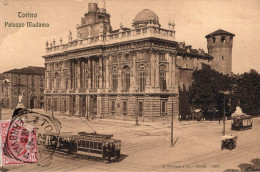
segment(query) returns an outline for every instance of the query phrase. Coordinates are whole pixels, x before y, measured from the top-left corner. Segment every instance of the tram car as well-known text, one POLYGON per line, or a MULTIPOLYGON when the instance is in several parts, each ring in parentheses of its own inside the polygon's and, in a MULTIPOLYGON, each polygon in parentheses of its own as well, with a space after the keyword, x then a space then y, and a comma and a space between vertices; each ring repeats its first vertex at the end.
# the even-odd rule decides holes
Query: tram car
POLYGON ((46 134, 46 140, 45 147, 48 149, 54 149, 58 151, 63 152, 70 154, 78 154, 99 157, 110 162, 112 161, 110 160, 120 160, 121 141, 117 139, 112 138, 113 136, 114 135, 101 134, 93 133, 79 132, 77 136, 72 133, 63 133, 59 134, 51 133, 46 134))
POLYGON ((251 116, 249 115, 240 115, 238 116, 234 116, 232 117, 231 128, 233 130, 238 130, 251 129, 252 127, 253 120, 251 116))

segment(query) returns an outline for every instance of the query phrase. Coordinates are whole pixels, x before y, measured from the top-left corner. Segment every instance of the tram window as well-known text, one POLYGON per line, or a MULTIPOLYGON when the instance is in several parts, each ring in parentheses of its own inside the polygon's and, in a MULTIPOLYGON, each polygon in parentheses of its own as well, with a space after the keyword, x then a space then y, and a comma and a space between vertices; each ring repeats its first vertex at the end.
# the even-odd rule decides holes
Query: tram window
POLYGON ((102 149, 102 144, 100 143, 98 143, 98 149, 102 149))
POLYGON ((89 141, 86 141, 86 146, 85 147, 89 148, 89 141))
POLYGON ((93 142, 90 142, 90 148, 93 148, 93 142))
POLYGON ((97 142, 94 142, 94 149, 97 149, 97 142))

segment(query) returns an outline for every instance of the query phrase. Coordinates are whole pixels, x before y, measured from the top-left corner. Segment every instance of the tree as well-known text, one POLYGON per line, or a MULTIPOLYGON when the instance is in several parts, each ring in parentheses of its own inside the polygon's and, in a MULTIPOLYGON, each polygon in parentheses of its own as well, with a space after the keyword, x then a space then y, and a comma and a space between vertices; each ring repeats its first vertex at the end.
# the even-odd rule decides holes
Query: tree
MULTIPOLYGON (((195 108, 200 108, 203 110, 206 117, 212 117, 210 113, 208 113, 213 111, 213 109, 217 109, 221 114, 223 114, 224 102, 224 97, 223 92, 230 91, 231 93, 232 83, 231 77, 227 76, 229 75, 224 75, 212 69, 209 65, 203 64, 202 65, 202 69, 194 71, 192 77, 193 77, 193 81, 189 92, 190 102, 195 108)), ((229 97, 225 96, 225 100, 229 97)))
POLYGON ((183 120, 187 119, 187 116, 190 120, 191 116, 191 111, 189 101, 189 96, 187 90, 186 92, 186 88, 184 85, 183 89, 182 91, 179 87, 179 108, 180 106, 179 111, 181 120, 183 120))
POLYGON ((252 69, 251 68, 250 72, 247 72, 241 75, 236 76, 236 83, 233 90, 234 90, 234 95, 236 95, 236 99, 239 100, 242 110, 247 114, 255 115, 259 113, 260 107, 260 75, 256 70, 252 69))

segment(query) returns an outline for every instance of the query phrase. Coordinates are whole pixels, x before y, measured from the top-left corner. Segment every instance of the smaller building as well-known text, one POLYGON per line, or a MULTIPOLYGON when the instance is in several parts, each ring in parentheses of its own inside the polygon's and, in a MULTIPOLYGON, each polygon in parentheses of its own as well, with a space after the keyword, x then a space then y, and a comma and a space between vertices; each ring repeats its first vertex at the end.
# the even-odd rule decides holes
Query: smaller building
POLYGON ((42 67, 29 66, 21 69, 14 69, 4 72, 2 75, 0 96, 3 108, 14 109, 15 109, 18 103, 19 97, 19 95, 23 95, 22 102, 26 108, 32 109, 37 108, 43 108, 44 106, 44 83, 45 73, 45 69, 46 68, 42 67))

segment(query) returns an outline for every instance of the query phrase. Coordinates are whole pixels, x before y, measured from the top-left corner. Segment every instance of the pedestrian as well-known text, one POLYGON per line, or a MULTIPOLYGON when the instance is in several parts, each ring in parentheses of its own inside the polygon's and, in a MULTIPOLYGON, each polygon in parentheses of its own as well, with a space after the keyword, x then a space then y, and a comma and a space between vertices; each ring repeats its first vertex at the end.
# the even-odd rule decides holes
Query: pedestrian
POLYGON ((219 125, 221 120, 219 116, 219 125))

